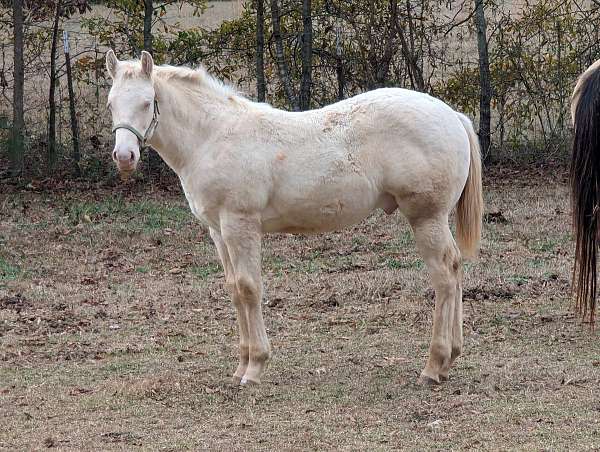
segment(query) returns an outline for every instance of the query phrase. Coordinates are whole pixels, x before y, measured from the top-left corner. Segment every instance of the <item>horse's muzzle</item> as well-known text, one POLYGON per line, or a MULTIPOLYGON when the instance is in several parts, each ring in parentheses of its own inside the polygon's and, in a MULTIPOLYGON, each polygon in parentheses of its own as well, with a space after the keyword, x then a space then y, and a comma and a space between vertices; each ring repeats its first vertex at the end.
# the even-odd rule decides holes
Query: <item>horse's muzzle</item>
POLYGON ((136 169, 137 165, 137 158, 135 152, 130 150, 123 150, 119 149, 113 151, 112 156, 113 160, 117 165, 118 170, 121 176, 122 180, 127 180, 131 174, 136 169))

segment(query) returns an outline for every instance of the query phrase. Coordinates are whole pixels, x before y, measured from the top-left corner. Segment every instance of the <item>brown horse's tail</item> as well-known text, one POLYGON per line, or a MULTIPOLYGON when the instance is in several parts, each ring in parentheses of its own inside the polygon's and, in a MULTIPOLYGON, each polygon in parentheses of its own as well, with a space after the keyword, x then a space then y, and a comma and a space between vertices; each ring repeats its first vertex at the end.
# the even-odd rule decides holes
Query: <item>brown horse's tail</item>
POLYGON ((600 177, 600 61, 597 61, 580 76, 572 96, 571 112, 574 126, 574 135, 570 176, 573 223, 576 242, 575 261, 573 272, 573 290, 575 294, 576 309, 593 324, 595 314, 597 286, 597 254, 599 227, 600 177))
POLYGON ((482 173, 479 141, 471 122, 466 116, 458 113, 458 116, 468 134, 470 146, 470 162, 468 175, 466 183, 457 205, 456 213, 457 227, 457 239, 459 247, 463 255, 467 258, 474 258, 478 252, 481 237, 483 206, 482 187, 482 173))

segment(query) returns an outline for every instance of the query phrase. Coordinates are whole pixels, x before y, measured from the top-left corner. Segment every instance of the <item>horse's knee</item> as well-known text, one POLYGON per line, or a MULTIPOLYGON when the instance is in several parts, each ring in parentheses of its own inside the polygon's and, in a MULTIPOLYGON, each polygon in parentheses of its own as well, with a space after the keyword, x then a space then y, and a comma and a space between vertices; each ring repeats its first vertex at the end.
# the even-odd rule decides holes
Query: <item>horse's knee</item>
POLYGON ((239 297, 243 300, 247 301, 251 301, 257 297, 259 292, 259 284, 254 279, 247 275, 240 275, 235 277, 235 289, 239 297))

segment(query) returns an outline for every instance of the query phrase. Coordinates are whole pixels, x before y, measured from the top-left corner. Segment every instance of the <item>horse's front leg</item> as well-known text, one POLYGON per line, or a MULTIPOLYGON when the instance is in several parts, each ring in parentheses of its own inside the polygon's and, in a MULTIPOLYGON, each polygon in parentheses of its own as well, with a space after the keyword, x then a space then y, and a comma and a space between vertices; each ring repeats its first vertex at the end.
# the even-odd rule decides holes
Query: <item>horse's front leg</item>
POLYGON ((240 378, 240 384, 258 383, 270 357, 270 347, 262 315, 261 303, 262 298, 261 259, 261 227, 259 219, 241 214, 226 213, 221 216, 221 235, 230 259, 233 272, 233 301, 237 309, 241 336, 244 336, 242 325, 246 326, 246 344, 242 337, 241 350, 247 349, 247 365, 243 374, 239 375, 243 368, 243 350, 241 354, 242 360, 234 378, 240 378))
POLYGON ((233 380, 234 384, 239 384, 247 369, 249 360, 248 322, 245 309, 243 308, 235 294, 235 281, 233 268, 226 245, 219 231, 210 227, 209 231, 215 245, 224 270, 225 278, 225 286, 233 301, 236 309, 236 315, 238 323, 238 330, 240 339, 239 352, 239 364, 233 376, 233 380))

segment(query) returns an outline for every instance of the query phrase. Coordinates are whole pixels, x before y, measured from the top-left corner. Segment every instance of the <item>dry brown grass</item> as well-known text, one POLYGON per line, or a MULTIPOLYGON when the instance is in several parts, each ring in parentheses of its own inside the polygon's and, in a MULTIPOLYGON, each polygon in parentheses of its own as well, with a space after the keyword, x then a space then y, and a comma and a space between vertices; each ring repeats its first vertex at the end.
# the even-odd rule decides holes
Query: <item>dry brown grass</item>
POLYGON ((569 229, 568 198, 562 169, 523 173, 497 168, 484 185, 488 216, 480 261, 466 266, 465 301, 465 355, 459 359, 448 383, 431 389, 416 385, 416 378, 425 361, 430 333, 432 294, 407 226, 400 216, 375 215, 349 231, 313 237, 270 235, 265 241, 266 319, 275 354, 261 387, 237 388, 227 383, 236 363, 237 339, 234 315, 210 239, 191 217, 179 190, 157 191, 144 186, 14 191, 0 196, 0 448, 19 450, 52 447, 75 450, 151 449, 263 450, 506 449, 594 449, 600 444, 600 398, 598 394, 600 354, 599 336, 580 324, 568 310, 572 240, 569 229))

